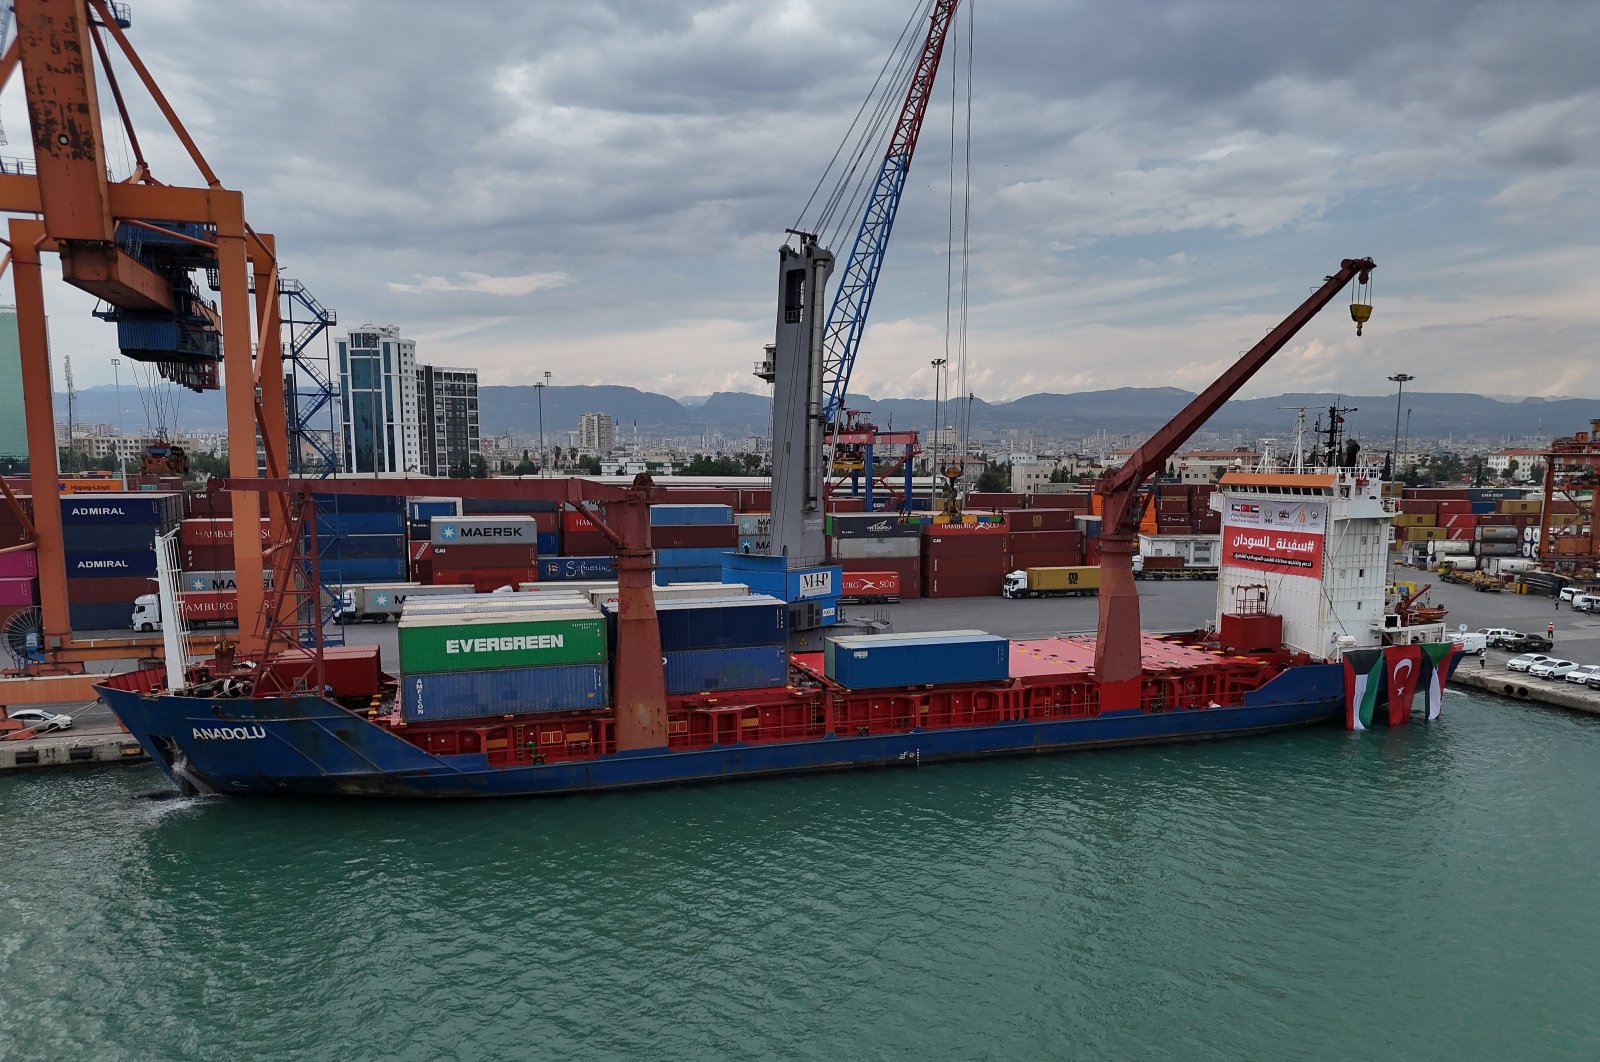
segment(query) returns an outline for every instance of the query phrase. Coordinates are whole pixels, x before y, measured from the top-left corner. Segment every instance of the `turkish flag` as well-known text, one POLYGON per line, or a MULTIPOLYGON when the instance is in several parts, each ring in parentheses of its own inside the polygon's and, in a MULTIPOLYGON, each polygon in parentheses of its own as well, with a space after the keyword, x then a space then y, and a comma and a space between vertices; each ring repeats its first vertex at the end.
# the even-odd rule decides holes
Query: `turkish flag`
POLYGON ((1410 715, 1413 696, 1419 684, 1423 658, 1421 646, 1413 645, 1386 647, 1384 651, 1384 665, 1390 725, 1395 726, 1406 722, 1410 715))

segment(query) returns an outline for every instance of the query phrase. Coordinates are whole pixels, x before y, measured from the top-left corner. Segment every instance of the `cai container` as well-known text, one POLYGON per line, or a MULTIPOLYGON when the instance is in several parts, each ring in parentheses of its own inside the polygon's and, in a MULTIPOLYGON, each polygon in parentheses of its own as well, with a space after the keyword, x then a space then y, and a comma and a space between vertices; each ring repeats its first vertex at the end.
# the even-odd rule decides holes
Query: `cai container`
POLYGON ((1009 677, 1009 641, 983 631, 968 630, 930 633, 851 636, 825 639, 825 672, 829 678, 852 690, 917 685, 934 685, 998 681, 1009 677))
POLYGON ((412 723, 518 714, 559 712, 607 708, 609 702, 606 664, 579 664, 573 665, 417 674, 406 674, 399 680, 402 717, 412 723))

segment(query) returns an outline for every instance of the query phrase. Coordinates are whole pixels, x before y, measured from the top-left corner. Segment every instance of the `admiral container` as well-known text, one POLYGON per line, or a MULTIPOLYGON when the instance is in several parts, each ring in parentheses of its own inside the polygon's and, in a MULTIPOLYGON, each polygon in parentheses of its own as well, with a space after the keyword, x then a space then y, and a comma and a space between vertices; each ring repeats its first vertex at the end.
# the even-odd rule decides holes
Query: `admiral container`
POLYGON ((544 581, 594 580, 615 577, 615 558, 608 556, 590 557, 565 557, 543 558, 538 561, 539 580, 544 581))
POLYGON ((482 515, 478 516, 435 517, 430 520, 430 541, 436 545, 519 545, 534 547, 537 541, 537 527, 532 517, 525 515, 482 515))
POLYGON ((670 503, 650 505, 650 522, 652 526, 695 525, 731 525, 734 521, 733 506, 720 504, 691 504, 670 503))
POLYGON ((185 495, 177 493, 140 492, 136 493, 96 493, 91 497, 78 495, 60 498, 62 526, 113 524, 157 527, 164 531, 172 529, 184 516, 185 495))
POLYGON ((604 664, 608 658, 605 620, 592 608, 467 615, 403 615, 399 630, 401 670, 406 674, 552 666, 572 664, 604 664))
POLYGON ((127 629, 129 625, 129 610, 131 601, 108 603, 69 603, 69 622, 75 631, 102 629, 127 629))
POLYGON ((156 556, 152 547, 142 550, 98 551, 79 551, 66 553, 66 575, 70 578, 105 578, 154 576, 156 571, 156 556))
POLYGON ((1009 677, 1009 642, 1003 638, 977 630, 926 633, 834 637, 825 640, 825 675, 848 689, 869 689, 916 685, 936 685, 998 681, 1009 677))
POLYGON ((663 653, 666 693, 676 695, 728 690, 763 689, 786 686, 788 682, 788 655, 786 646, 746 646, 726 648, 671 651, 663 653))
POLYGON ((579 664, 480 671, 461 671, 403 675, 400 684, 401 718, 413 723, 515 714, 561 712, 609 707, 608 670, 605 664, 579 664))

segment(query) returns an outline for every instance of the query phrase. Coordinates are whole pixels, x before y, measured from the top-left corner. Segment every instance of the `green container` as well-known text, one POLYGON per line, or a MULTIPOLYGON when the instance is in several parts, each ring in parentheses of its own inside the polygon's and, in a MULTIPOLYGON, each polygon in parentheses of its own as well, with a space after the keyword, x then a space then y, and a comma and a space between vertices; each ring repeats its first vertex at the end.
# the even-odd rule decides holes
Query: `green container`
POLYGON ((516 615, 492 614, 477 616, 423 616, 403 618, 399 631, 401 670, 405 673, 430 673, 454 671, 474 671, 607 662, 607 636, 604 618, 593 610, 544 610, 516 615))

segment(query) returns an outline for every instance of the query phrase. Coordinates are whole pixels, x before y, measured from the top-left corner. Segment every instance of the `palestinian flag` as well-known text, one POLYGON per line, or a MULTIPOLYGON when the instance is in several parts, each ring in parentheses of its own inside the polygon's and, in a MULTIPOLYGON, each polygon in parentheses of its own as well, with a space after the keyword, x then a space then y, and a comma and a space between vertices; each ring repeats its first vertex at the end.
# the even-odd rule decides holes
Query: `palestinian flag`
POLYGON ((1426 643, 1421 646, 1424 659, 1423 667, 1426 675, 1423 687, 1426 699, 1426 718, 1430 721, 1439 718, 1442 710, 1442 697, 1446 679, 1451 670, 1452 657, 1459 649, 1454 643, 1426 643))
POLYGON ((1343 655, 1345 675, 1346 722, 1348 730, 1359 731, 1368 729, 1373 723, 1376 708, 1383 686, 1383 671, 1384 655, 1381 649, 1347 650, 1343 655))

